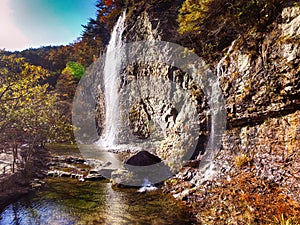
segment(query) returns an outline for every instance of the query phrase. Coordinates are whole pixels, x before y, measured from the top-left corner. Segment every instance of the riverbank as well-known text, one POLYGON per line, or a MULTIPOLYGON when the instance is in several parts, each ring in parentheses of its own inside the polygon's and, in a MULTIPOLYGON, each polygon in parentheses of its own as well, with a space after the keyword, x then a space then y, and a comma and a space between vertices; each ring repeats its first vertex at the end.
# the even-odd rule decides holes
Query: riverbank
POLYGON ((30 179, 23 176, 22 172, 16 172, 18 173, 7 175, 5 175, 0 178, 0 211, 2 211, 6 206, 20 198, 22 196, 29 193, 31 189, 30 186, 30 179))
MULTIPOLYGON (((44 182, 44 178, 51 176, 60 177, 69 177, 79 179, 91 172, 93 173, 89 177, 85 177, 86 180, 93 180, 100 179, 98 180, 106 179, 99 173, 95 173, 98 171, 93 171, 91 165, 90 167, 78 152, 78 154, 74 154, 74 148, 70 145, 56 145, 56 148, 50 147, 37 149, 34 154, 33 159, 27 162, 22 168, 19 166, 15 173, 11 173, 1 174, 0 179, 0 211, 2 211, 5 207, 13 202, 43 186, 44 182), (60 151, 62 146, 67 150, 63 156, 60 151), (70 154, 67 151, 72 147, 70 154), (70 156, 72 153, 76 156, 70 156)), ((88 162, 96 166, 97 165, 102 166, 101 162, 97 159, 92 162, 88 162)))
POLYGON ((102 224, 116 224, 111 222, 116 222, 118 225, 121 220, 125 223, 129 221, 133 223, 142 224, 146 222, 146 224, 193 224, 193 218, 189 207, 174 199, 172 195, 163 193, 160 189, 143 193, 139 193, 137 188, 119 188, 115 186, 104 177, 93 177, 96 179, 88 179, 88 174, 96 176, 98 169, 110 165, 110 163, 95 159, 85 159, 78 154, 76 146, 69 146, 65 145, 51 149, 47 148, 45 158, 39 161, 43 166, 36 164, 36 173, 32 173, 32 176, 22 174, 21 171, 8 177, 5 183, 6 187, 6 192, 1 192, 5 198, 0 199, 5 203, 1 207, 0 214, 1 222, 9 221, 10 215, 16 215, 13 220, 20 218, 24 221, 29 221, 34 224, 37 218, 36 215, 26 214, 25 219, 22 213, 30 209, 34 209, 41 220, 45 222, 54 221, 62 222, 71 221, 75 223, 79 221, 96 221, 102 224), (124 212, 120 213, 119 209, 121 204, 124 212), (50 174, 55 171, 62 174, 50 174), (45 209, 51 213, 51 215, 46 214, 45 209), (68 212, 76 212, 76 215, 70 214, 68 212), (41 178, 35 181, 37 175, 41 178), (65 147, 65 153, 62 151, 65 147), (48 200, 51 204, 47 204, 48 200))
POLYGON ((0 179, 0 211, 2 211, 6 206, 22 197, 22 196, 28 194, 36 188, 42 185, 42 181, 41 180, 47 176, 48 167, 47 166, 50 159, 49 153, 45 148, 36 149, 31 160, 27 161, 22 168, 18 168, 16 172, 12 173, 1 174, 0 179))

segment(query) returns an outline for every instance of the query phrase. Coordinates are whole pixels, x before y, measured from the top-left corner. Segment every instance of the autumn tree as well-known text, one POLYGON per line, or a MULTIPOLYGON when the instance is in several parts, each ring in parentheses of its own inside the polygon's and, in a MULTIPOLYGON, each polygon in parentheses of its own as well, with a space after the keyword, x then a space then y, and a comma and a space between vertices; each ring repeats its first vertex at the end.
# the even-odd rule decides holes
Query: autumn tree
POLYGON ((31 65, 22 58, 18 58, 13 55, 8 56, 0 52, 0 102, 1 106, 0 115, 0 144, 7 143, 14 146, 18 143, 26 143, 30 145, 26 156, 30 158, 36 147, 42 143, 49 141, 67 141, 72 139, 72 127, 70 123, 60 111, 57 105, 58 96, 50 91, 49 86, 45 81, 50 75, 48 71, 38 66, 31 65))

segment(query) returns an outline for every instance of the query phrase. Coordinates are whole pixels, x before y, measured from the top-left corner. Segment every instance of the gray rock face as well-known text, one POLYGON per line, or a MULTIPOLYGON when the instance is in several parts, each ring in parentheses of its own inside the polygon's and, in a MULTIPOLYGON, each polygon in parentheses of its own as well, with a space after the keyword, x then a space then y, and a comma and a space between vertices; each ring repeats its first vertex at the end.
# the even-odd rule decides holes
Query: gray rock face
MULTIPOLYGON (((223 137, 221 150, 216 159, 218 166, 219 176, 234 176, 239 173, 239 166, 243 157, 251 161, 252 167, 246 170, 263 179, 271 183, 275 183, 290 190, 290 193, 300 193, 299 178, 296 174, 300 173, 299 163, 300 155, 298 150, 300 145, 298 132, 300 121, 300 69, 299 65, 300 59, 299 37, 300 15, 299 6, 283 8, 281 23, 274 25, 274 29, 262 37, 257 33, 255 41, 260 52, 254 52, 248 47, 244 47, 248 44, 239 39, 234 42, 225 56, 219 63, 219 74, 221 81, 221 87, 226 100, 227 116, 227 130, 223 137)), ((200 173, 193 181, 198 182, 202 177, 200 173)), ((300 201, 299 196, 291 195, 300 201)))
POLYGON ((299 11, 299 7, 288 7, 283 10, 282 15, 282 23, 276 25, 272 31, 264 35, 261 40, 257 39, 253 40, 256 44, 259 52, 254 52, 247 48, 242 40, 238 40, 234 42, 230 52, 228 52, 219 65, 221 71, 220 76, 222 83, 222 89, 225 96, 228 114, 228 120, 230 127, 235 127, 250 124, 259 124, 269 117, 275 117, 292 113, 299 108, 300 104, 299 98, 300 94, 299 57, 300 56, 299 39, 300 16, 299 11))
MULTIPOLYGON (((129 114, 127 127, 131 128, 120 131, 121 144, 133 139, 142 142, 158 143, 151 151, 155 152, 170 168, 175 171, 182 166, 182 162, 191 158, 194 152, 200 152, 206 141, 209 123, 209 119, 206 115, 209 109, 205 95, 201 89, 197 89, 195 84, 190 75, 184 72, 179 68, 157 62, 156 58, 163 58, 169 54, 174 54, 166 49, 161 50, 166 54, 162 55, 157 52, 151 52, 151 48, 148 54, 150 59, 153 54, 153 63, 147 64, 138 62, 127 66, 124 71, 125 83, 125 89, 130 91, 131 94, 124 94, 125 98, 121 100, 121 108, 125 115, 122 121, 127 121, 126 114, 129 114), (133 97, 137 100, 133 102, 129 100, 133 97), (201 140, 201 144, 197 145, 197 139, 201 140)), ((165 31, 177 31, 174 25, 165 30, 162 28, 166 25, 166 21, 161 20, 161 14, 157 14, 155 7, 146 8, 145 10, 136 15, 136 20, 128 19, 127 30, 124 35, 127 42, 161 40, 166 37, 165 31)), ((165 8, 179 7, 166 2, 165 8)), ((164 16, 174 18, 175 12, 164 16)))
MULTIPOLYGON (((294 162, 299 161, 299 154, 296 150, 296 146, 300 146, 299 139, 300 80, 300 69, 299 65, 300 57, 299 39, 300 31, 300 11, 298 6, 291 6, 283 9, 279 22, 272 24, 273 28, 263 34, 255 33, 234 41, 220 62, 215 62, 217 75, 221 83, 220 87, 224 95, 227 114, 227 130, 222 139, 221 151, 215 162, 226 172, 231 171, 237 156, 245 154, 252 159, 252 163, 257 167, 257 175, 277 182, 282 178, 287 186, 291 182, 277 164, 280 161, 280 165, 284 165, 285 160, 294 162), (278 161, 278 157, 283 154, 287 158, 278 161)), ((125 104, 129 113, 128 125, 131 129, 122 133, 129 133, 142 140, 155 136, 162 143, 153 151, 171 168, 178 168, 189 146, 190 136, 179 135, 185 129, 190 129, 189 120, 179 122, 180 112, 173 101, 163 101, 160 97, 166 95, 166 85, 157 84, 148 88, 157 91, 151 93, 145 88, 140 91, 140 99, 130 106, 125 104), (174 151, 178 146, 182 147, 180 151, 174 151)), ((178 85, 181 92, 187 92, 195 99, 198 116, 200 123, 194 125, 200 127, 199 134, 199 141, 196 150, 202 152, 207 143, 210 132, 210 120, 208 116, 209 106, 205 95, 199 87, 194 88, 186 75, 180 69, 157 63, 146 65, 138 64, 130 65, 124 70, 127 86, 139 79, 147 77, 153 77, 163 80, 171 81, 178 85)), ((176 1, 173 6, 169 3, 163 3, 166 14, 158 13, 159 9, 153 6, 139 8, 129 13, 126 30, 124 36, 128 42, 144 40, 164 40, 178 43, 181 36, 176 33, 176 10, 182 5, 176 1)), ((171 94, 175 94, 176 89, 171 94)), ((298 166, 294 166, 296 171, 298 166)))

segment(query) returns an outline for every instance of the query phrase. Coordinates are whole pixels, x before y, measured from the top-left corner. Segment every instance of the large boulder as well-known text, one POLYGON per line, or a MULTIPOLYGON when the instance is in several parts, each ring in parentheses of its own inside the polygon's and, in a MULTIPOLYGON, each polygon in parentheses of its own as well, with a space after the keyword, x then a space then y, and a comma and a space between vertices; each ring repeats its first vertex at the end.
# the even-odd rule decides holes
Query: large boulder
POLYGON ((148 166, 156 164, 161 162, 162 160, 157 156, 148 152, 149 151, 140 151, 135 155, 131 157, 127 160, 125 162, 125 167, 126 165, 137 166, 148 166))
POLYGON ((124 169, 112 172, 112 184, 119 186, 127 186, 142 187, 146 179, 152 184, 159 184, 172 175, 168 166, 165 165, 159 157, 146 151, 141 151, 136 154, 125 161, 124 165, 124 169))

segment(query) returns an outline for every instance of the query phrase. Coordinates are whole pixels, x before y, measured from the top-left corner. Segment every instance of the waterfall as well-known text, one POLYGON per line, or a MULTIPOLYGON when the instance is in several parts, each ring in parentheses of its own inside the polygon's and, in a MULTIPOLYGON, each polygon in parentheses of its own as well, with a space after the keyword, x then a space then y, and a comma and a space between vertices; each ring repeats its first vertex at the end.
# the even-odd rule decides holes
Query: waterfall
POLYGON ((207 118, 207 126, 209 129, 210 134, 204 156, 201 157, 200 167, 200 171, 196 177, 191 181, 198 184, 214 178, 217 172, 219 165, 215 165, 215 161, 214 160, 221 145, 222 136, 226 126, 226 112, 224 107, 225 101, 223 94, 220 88, 221 85, 220 82, 224 72, 222 67, 229 54, 232 50, 235 43, 235 40, 230 47, 227 53, 219 62, 216 69, 217 74, 209 77, 208 80, 209 87, 206 94, 207 96, 210 108, 208 115, 211 118, 207 118))
POLYGON ((91 147, 80 146, 80 150, 85 153, 87 157, 98 155, 102 157, 102 152, 110 153, 127 152, 134 153, 143 150, 149 151, 162 159, 160 163, 153 164, 146 168, 141 165, 144 171, 141 179, 139 169, 130 171, 135 173, 137 179, 121 180, 123 184, 127 182, 136 186, 143 186, 142 192, 147 188, 154 189, 148 181, 143 182, 143 178, 148 177, 153 184, 159 183, 181 168, 185 161, 189 160, 195 152, 205 147, 203 155, 199 156, 201 169, 199 176, 211 177, 215 166, 214 160, 217 152, 221 145, 221 140, 226 124, 226 117, 225 104, 220 86, 222 67, 225 58, 218 64, 217 75, 213 73, 201 58, 181 46, 168 42, 161 41, 159 29, 154 29, 146 13, 137 18, 131 29, 126 29, 126 35, 132 42, 126 44, 123 38, 125 29, 126 11, 119 18, 112 32, 110 41, 105 55, 98 60, 80 82, 81 86, 77 89, 73 107, 73 124, 79 129, 75 129, 76 140, 83 144, 98 140, 95 144, 98 151, 92 151, 91 147), (209 140, 205 143, 199 143, 199 137, 201 125, 206 112, 208 122, 209 140), (99 140, 98 134, 99 123, 100 121, 102 134, 99 140), (198 96, 204 100, 197 101, 198 96), (198 108, 202 110, 199 116, 198 108))
POLYGON ((231 44, 227 52, 224 57, 223 56, 219 62, 218 62, 216 70, 217 71, 217 75, 218 77, 222 77, 224 72, 222 66, 223 68, 223 65, 228 56, 233 50, 234 46, 235 48, 236 40, 234 40, 231 44))
POLYGON ((105 59, 104 72, 104 82, 105 104, 105 129, 104 133, 100 139, 100 145, 106 148, 110 148, 117 144, 116 141, 118 135, 120 110, 119 102, 120 74, 122 65, 122 61, 125 55, 121 50, 123 44, 122 37, 125 27, 126 12, 125 10, 119 18, 113 30, 109 44, 107 48, 105 59))

